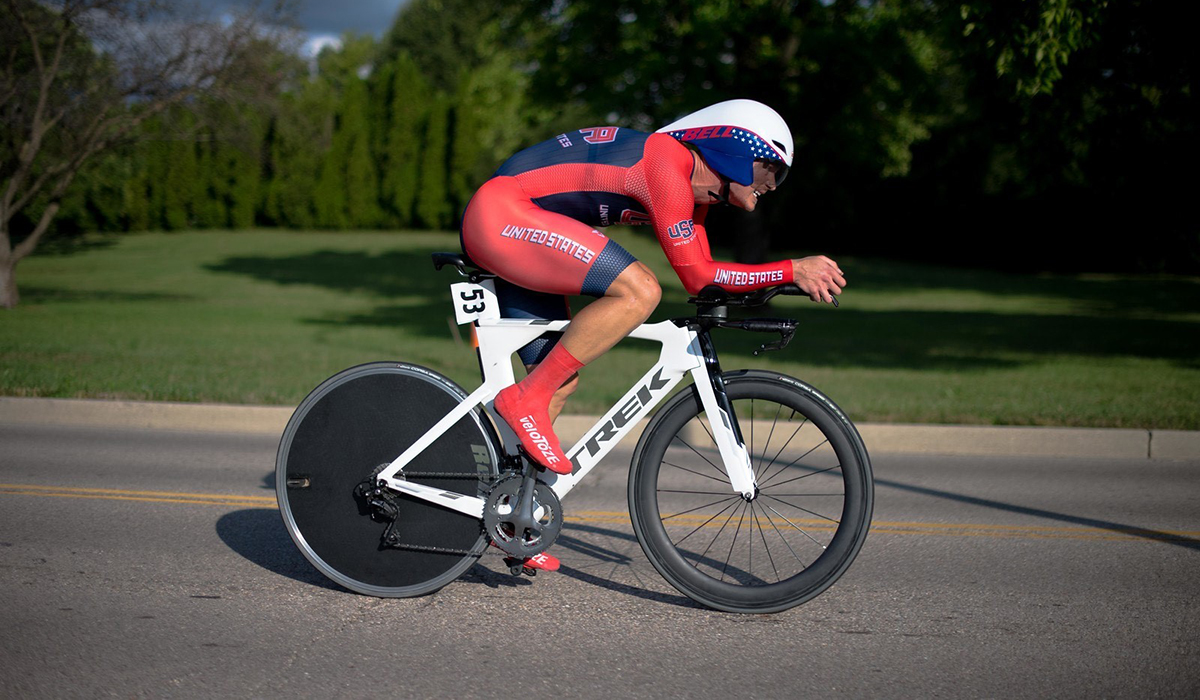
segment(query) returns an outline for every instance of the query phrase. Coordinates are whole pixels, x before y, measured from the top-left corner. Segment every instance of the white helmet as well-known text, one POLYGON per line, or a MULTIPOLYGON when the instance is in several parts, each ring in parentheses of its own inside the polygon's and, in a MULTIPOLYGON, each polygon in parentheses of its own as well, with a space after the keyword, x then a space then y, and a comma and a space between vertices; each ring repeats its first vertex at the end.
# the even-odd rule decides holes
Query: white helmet
POLYGON ((771 108, 759 102, 745 99, 736 99, 715 104, 688 115, 658 130, 697 147, 708 165, 725 178, 747 186, 753 184, 753 162, 757 159, 779 163, 782 169, 776 174, 776 184, 781 183, 792 163, 793 141, 789 128, 781 116, 771 108))

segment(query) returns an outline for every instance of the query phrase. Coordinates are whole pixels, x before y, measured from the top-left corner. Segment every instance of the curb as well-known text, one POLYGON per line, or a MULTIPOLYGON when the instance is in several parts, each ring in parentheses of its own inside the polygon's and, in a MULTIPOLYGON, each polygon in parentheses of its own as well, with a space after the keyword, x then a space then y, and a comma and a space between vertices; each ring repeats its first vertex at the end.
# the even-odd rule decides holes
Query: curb
MULTIPOLYGON (((1200 459, 1200 431, 986 426, 960 426, 864 423, 856 426, 871 453, 985 456, 1026 456, 1174 460, 1200 459)), ((294 408, 212 404, 0 397, 0 425, 49 425, 281 435, 294 408)), ((575 443, 598 418, 587 416, 562 416, 556 423, 556 431, 565 444, 575 443)), ((644 423, 633 432, 640 433, 644 423)))

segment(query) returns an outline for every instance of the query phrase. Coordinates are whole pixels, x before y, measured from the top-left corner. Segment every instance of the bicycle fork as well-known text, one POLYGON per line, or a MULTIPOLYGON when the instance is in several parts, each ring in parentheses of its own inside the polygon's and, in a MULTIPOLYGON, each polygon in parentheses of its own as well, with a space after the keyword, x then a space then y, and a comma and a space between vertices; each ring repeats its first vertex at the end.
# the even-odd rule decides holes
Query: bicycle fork
POLYGON ((726 393, 722 373, 714 347, 707 331, 701 330, 696 336, 705 365, 693 371, 694 381, 703 406, 710 417, 713 434, 733 490, 747 500, 753 500, 757 495, 757 486, 750 459, 733 406, 726 393))

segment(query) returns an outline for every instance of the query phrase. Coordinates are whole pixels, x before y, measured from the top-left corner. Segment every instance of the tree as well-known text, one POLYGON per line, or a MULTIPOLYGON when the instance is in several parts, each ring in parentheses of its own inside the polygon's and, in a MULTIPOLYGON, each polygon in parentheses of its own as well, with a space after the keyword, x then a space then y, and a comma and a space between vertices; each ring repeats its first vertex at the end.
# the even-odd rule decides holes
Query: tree
POLYGON ((390 223, 402 227, 412 226, 415 219, 415 205, 419 182, 422 128, 427 116, 431 90, 422 77, 416 65, 406 52, 402 52, 383 66, 381 81, 386 81, 388 87, 380 93, 386 96, 388 117, 385 125, 384 144, 380 152, 382 173, 381 194, 382 203, 388 213, 390 223))
POLYGON ((541 102, 584 103, 596 118, 651 131, 686 113, 721 100, 743 97, 760 100, 774 107, 787 120, 797 141, 788 197, 765 198, 754 217, 740 217, 729 227, 716 220, 728 212, 713 210, 710 231, 718 243, 724 231, 734 231, 735 255, 743 262, 761 262, 767 252, 769 224, 805 230, 809 237, 848 229, 867 189, 884 179, 904 177, 910 166, 913 147, 928 138, 941 106, 933 87, 939 52, 915 18, 927 12, 928 2, 853 2, 748 0, 742 2, 649 0, 615 0, 605 4, 543 0, 521 15, 538 70, 532 77, 535 94, 541 102))
POLYGON ((428 228, 439 229, 449 224, 452 217, 450 201, 447 195, 448 177, 447 169, 449 126, 449 98, 441 93, 437 93, 430 100, 423 138, 419 176, 419 183, 415 204, 415 213, 419 221, 428 228))
POLYGON ((500 0, 412 0, 398 14, 384 41, 383 58, 388 60, 401 53, 408 53, 416 63, 420 72, 433 89, 448 94, 453 92, 464 69, 473 68, 486 60, 486 47, 479 41, 480 29, 488 24, 499 14, 516 10, 519 4, 500 0))
POLYGON ((1022 2, 995 3, 991 2, 962 2, 958 9, 963 21, 963 36, 982 35, 982 43, 994 58, 997 75, 1012 78, 1018 93, 1028 96, 1052 92, 1055 83, 1063 77, 1063 70, 1073 55, 1093 44, 1099 37, 1098 28, 1109 0, 1026 0, 1022 2))
MULTIPOLYGON (((7 16, 0 24, 0 259, 0 307, 12 308, 19 302, 15 265, 34 251, 51 226, 75 178, 93 159, 130 139, 142 123, 176 105, 183 105, 199 93, 213 94, 230 85, 243 84, 263 77, 263 45, 281 42, 281 34, 268 34, 256 11, 214 19, 179 14, 174 4, 150 0, 64 0, 47 4, 34 0, 0 0, 7 16), (14 221, 28 222, 27 230, 14 230, 14 221)), ((282 4, 270 10, 271 17, 282 21, 282 4)))

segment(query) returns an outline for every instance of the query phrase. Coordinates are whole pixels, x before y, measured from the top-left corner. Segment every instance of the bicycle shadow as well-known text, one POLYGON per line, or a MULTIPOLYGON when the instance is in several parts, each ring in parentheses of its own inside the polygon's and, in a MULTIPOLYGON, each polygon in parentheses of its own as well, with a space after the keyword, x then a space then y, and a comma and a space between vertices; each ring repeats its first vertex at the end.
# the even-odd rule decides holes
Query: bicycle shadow
MULTIPOLYGON (((215 525, 218 536, 235 553, 272 573, 330 590, 347 590, 329 580, 309 563, 296 547, 281 520, 279 510, 262 508, 237 511, 222 516, 215 525)), ((638 578, 637 572, 633 569, 634 559, 618 550, 615 543, 636 544, 637 540, 632 534, 592 525, 568 523, 554 545, 557 550, 565 549, 585 556, 591 561, 577 566, 561 566, 559 573, 584 583, 622 594, 660 603, 693 608, 701 608, 687 597, 663 593, 616 580, 620 578, 638 578), (625 571, 629 576, 600 576, 586 570, 589 566, 613 566, 612 572, 625 571), (583 533, 600 537, 599 542, 582 537, 583 533)), ((533 584, 530 579, 512 575, 505 570, 496 571, 481 562, 474 564, 456 582, 480 585, 493 589, 522 587, 533 584)), ((274 490, 276 477, 273 471, 263 475, 260 488, 274 490)))
MULTIPOLYGON (((314 568, 295 546, 281 520, 278 510, 261 508, 236 511, 223 515, 216 523, 216 534, 232 551, 247 560, 274 574, 323 589, 343 592, 348 590, 330 580, 314 568)), ((530 581, 490 570, 476 563, 458 580, 483 585, 493 589, 529 585, 530 581)))
POLYGON ((345 590, 318 572, 298 550, 288 534, 277 509, 255 508, 227 513, 218 519, 216 526, 216 535, 236 554, 274 574, 303 583, 330 590, 341 591, 345 590))
MULTIPOLYGON (((295 546, 281 521, 278 509, 255 508, 230 512, 220 517, 216 524, 216 534, 234 553, 273 574, 326 590, 347 591, 316 570, 295 546)), ((695 608, 700 607, 686 597, 662 593, 616 580, 624 577, 604 577, 585 570, 591 564, 574 567, 562 566, 559 573, 587 584, 625 595, 674 606, 695 608)), ((610 564, 628 569, 632 578, 638 576, 632 569, 633 559, 601 542, 589 541, 563 531, 555 545, 586 556, 596 564, 610 564)), ((493 589, 525 587, 534 583, 528 578, 513 576, 506 571, 496 571, 476 562, 457 582, 483 586, 493 589)), ((605 539, 636 543, 636 539, 631 535, 614 530, 586 525, 567 525, 568 530, 597 535, 605 539)))
MULTIPOLYGON (((619 550, 621 546, 637 545, 636 536, 619 530, 577 523, 568 523, 554 545, 556 551, 567 550, 588 558, 585 562, 561 566, 558 573, 583 583, 628 596, 679 607, 699 609, 704 608, 685 596, 661 592, 627 582, 629 578, 640 581, 640 575, 634 567, 637 560, 619 550), (587 570, 599 566, 610 568, 607 577, 587 570)), ((347 590, 331 581, 313 567, 296 547, 282 522, 277 509, 258 508, 236 511, 223 515, 216 523, 217 536, 234 552, 271 573, 328 590, 343 591, 347 590)), ((492 589, 524 587, 533 584, 530 579, 513 575, 506 570, 494 570, 481 561, 466 571, 456 582, 485 586, 492 589)), ((274 489, 275 473, 271 472, 263 476, 260 488, 274 489)), ((711 565, 721 564, 705 559, 711 565)))
MULTIPOLYGON (((637 578, 637 574, 633 567, 634 560, 627 555, 598 543, 567 534, 567 531, 578 531, 598 535, 603 538, 637 543, 634 536, 614 530, 588 525, 568 524, 555 543, 555 549, 566 549, 586 556, 593 560, 595 565, 612 565, 612 573, 624 569, 630 577, 637 578)), ((559 568, 559 573, 584 583, 622 594, 660 603, 688 608, 703 608, 688 597, 658 592, 613 579, 622 577, 606 577, 597 575, 579 568, 564 565, 559 568)))

